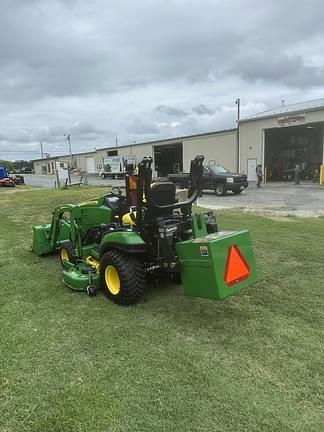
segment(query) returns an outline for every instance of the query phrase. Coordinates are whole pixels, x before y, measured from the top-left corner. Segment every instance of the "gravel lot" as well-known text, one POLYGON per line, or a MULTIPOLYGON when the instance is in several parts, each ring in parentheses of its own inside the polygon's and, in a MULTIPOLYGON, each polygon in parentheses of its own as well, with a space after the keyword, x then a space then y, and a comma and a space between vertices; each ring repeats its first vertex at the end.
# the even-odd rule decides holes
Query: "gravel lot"
POLYGON ((250 212, 278 216, 282 216, 293 215, 301 217, 311 217, 324 215, 324 187, 311 183, 307 183, 296 185, 289 183, 271 183, 264 185, 259 189, 251 182, 248 188, 240 195, 235 195, 229 194, 223 197, 217 197, 212 193, 206 191, 199 200, 199 205, 214 209, 239 209, 250 212))
MULTIPOLYGON (((262 186, 260 189, 256 188, 255 183, 251 182, 248 188, 240 195, 235 195, 229 194, 222 197, 217 197, 210 191, 204 191, 203 196, 198 201, 199 205, 213 209, 240 209, 244 211, 264 214, 276 216, 282 216, 293 215, 301 217, 311 217, 324 215, 324 188, 312 183, 306 182, 296 185, 289 183, 270 183, 262 186)), ((55 188, 55 179, 53 176, 35 175, 25 175, 25 180, 27 185, 40 186, 50 188, 55 188)), ((121 180, 102 179, 98 177, 88 177, 88 184, 92 185, 105 186, 117 185, 123 186, 125 181, 121 180)), ((73 177, 72 182, 78 182, 81 177, 73 177)))

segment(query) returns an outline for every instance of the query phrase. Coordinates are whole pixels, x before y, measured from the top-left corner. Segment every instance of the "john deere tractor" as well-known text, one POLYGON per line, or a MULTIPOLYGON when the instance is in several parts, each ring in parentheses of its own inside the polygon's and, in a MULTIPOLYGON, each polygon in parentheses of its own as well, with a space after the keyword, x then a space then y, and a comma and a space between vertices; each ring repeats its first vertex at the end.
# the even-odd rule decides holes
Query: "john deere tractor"
POLYGON ((152 182, 152 158, 144 158, 138 166, 138 173, 130 172, 126 175, 126 196, 117 188, 105 195, 77 205, 67 204, 54 209, 51 224, 34 225, 33 251, 39 256, 54 253, 58 251, 63 268, 63 280, 66 285, 74 290, 85 291, 91 296, 96 294, 99 289, 112 301, 121 305, 129 305, 137 302, 143 295, 149 275, 159 279, 164 274, 174 281, 182 283, 185 295, 214 299, 222 299, 255 282, 257 278, 253 253, 249 231, 229 232, 219 231, 213 212, 193 213, 192 204, 200 194, 203 169, 203 156, 198 156, 191 162, 190 179, 187 200, 178 203, 174 184, 170 182, 152 182))

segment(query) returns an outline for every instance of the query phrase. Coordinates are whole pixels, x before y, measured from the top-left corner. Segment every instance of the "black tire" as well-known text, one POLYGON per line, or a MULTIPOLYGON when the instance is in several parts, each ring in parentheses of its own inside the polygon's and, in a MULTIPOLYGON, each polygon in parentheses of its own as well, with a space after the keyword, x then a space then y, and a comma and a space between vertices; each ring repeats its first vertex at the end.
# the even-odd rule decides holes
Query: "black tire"
POLYGON ((231 192, 234 192, 232 193, 236 195, 241 194, 242 190, 235 190, 231 192))
POLYGON ((224 195, 226 191, 225 192, 225 188, 223 184, 217 184, 215 187, 215 194, 218 196, 222 196, 224 195))
POLYGON ((180 271, 178 272, 173 272, 175 273, 171 274, 171 278, 172 282, 178 285, 181 285, 182 283, 181 273, 180 271))
POLYGON ((97 288, 93 285, 89 285, 86 289, 86 291, 89 296, 89 297, 93 297, 97 295, 97 288))
POLYGON ((101 178, 104 179, 106 178, 106 175, 105 174, 101 174, 101 178))
POLYGON ((101 284, 104 295, 115 303, 121 305, 130 305, 136 303, 142 296, 145 290, 146 280, 143 265, 140 260, 126 253, 113 249, 105 253, 100 260, 100 266, 101 284))
POLYGON ((59 256, 61 264, 63 268, 66 268, 66 261, 68 261, 72 263, 75 263, 75 259, 76 260, 74 247, 72 241, 68 240, 69 241, 62 242, 59 251, 59 256))

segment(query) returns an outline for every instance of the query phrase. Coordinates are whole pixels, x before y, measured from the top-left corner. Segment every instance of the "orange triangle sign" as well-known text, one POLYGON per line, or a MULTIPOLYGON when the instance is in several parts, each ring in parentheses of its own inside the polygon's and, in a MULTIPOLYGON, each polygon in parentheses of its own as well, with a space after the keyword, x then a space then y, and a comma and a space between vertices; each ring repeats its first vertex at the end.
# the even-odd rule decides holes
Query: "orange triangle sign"
POLYGON ((227 285, 232 286, 241 281, 247 279, 250 273, 250 269, 248 263, 246 262, 239 249, 235 244, 229 247, 226 266, 225 270, 224 279, 227 285))

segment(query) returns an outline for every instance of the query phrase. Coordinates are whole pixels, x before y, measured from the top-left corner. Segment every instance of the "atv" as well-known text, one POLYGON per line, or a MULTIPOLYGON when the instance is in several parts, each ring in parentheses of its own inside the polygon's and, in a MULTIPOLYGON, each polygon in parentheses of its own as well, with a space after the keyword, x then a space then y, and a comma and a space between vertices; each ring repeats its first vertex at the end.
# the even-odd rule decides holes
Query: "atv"
POLYGON ((210 212, 202 213, 193 213, 192 206, 200 194, 203 171, 203 156, 199 155, 191 162, 188 195, 186 201, 180 202, 176 199, 175 185, 171 182, 152 181, 152 158, 144 158, 139 164, 135 172, 128 172, 125 178, 126 186, 126 195, 118 188, 113 188, 110 193, 77 205, 67 204, 54 209, 51 223, 33 226, 34 235, 32 250, 39 256, 58 252, 63 268, 63 280, 66 285, 74 290, 85 291, 92 297, 100 288, 107 298, 120 305, 130 305, 140 300, 145 291, 147 282, 151 276, 158 279, 164 274, 174 281, 182 283, 185 295, 214 299, 222 299, 255 282, 257 278, 253 253, 249 231, 229 232, 219 232, 214 214, 210 212))

